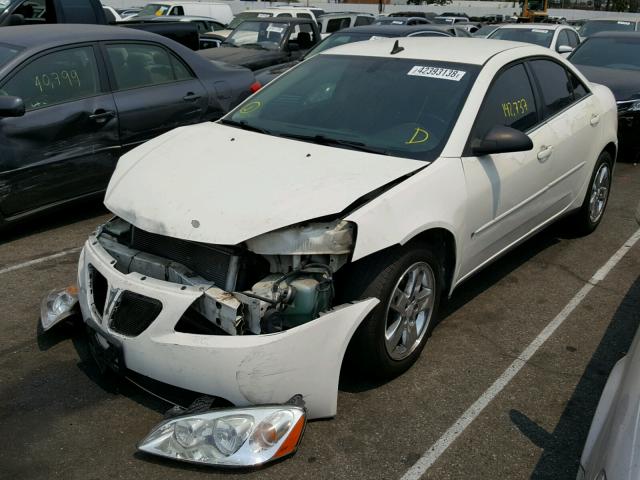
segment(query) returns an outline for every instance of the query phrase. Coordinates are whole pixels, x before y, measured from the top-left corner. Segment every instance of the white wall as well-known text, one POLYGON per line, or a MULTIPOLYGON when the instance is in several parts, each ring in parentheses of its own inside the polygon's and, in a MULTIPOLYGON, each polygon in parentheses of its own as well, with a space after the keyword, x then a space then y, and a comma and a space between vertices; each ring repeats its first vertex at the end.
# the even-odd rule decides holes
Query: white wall
MULTIPOLYGON (((498 2, 477 0, 473 1, 465 1, 455 0, 451 4, 443 6, 424 6, 406 5, 406 0, 391 0, 400 4, 385 5, 385 14, 400 11, 425 11, 439 13, 447 11, 463 12, 471 16, 480 16, 492 14, 510 15, 521 10, 517 2, 498 2)), ((603 18, 640 19, 640 14, 634 13, 600 12, 584 10, 558 9, 550 9, 549 14, 553 16, 562 16, 568 19, 603 18)), ((362 11, 378 14, 378 4, 328 3, 312 0, 300 0, 299 5, 310 4, 323 9, 328 12, 339 11, 362 11)), ((221 3, 229 3, 234 13, 253 8, 260 8, 286 4, 281 2, 226 0, 221 3)), ((125 7, 142 6, 154 0, 103 0, 103 4, 119 8, 125 7)))

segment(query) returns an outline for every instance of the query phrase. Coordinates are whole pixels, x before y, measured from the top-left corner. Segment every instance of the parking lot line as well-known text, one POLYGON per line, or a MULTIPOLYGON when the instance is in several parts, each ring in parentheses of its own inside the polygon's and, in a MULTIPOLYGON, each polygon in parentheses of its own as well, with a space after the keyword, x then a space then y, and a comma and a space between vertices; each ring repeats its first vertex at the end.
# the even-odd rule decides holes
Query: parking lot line
POLYGON ((538 350, 562 324, 595 286, 605 278, 608 274, 640 238, 640 228, 632 235, 586 283, 561 311, 540 333, 500 376, 417 461, 401 478, 401 480, 418 480, 479 415, 484 409, 511 381, 538 350))
POLYGON ((66 250, 53 254, 43 257, 38 258, 21 263, 2 268, 0 270, 0 275, 41 263, 68 255, 76 253, 80 251, 82 247, 77 247, 72 249, 66 250))

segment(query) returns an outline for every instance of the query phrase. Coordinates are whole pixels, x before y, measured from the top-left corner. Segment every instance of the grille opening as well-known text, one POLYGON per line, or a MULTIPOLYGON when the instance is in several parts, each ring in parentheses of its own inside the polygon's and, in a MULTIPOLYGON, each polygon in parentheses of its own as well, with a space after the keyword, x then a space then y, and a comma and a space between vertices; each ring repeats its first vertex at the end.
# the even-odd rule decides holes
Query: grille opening
POLYGON ((89 270, 91 291, 95 308, 101 317, 103 315, 108 289, 107 279, 92 265, 89 265, 89 270))
POLYGON ((229 335, 228 333, 216 325, 205 317, 191 305, 184 313, 178 322, 175 327, 175 331, 183 333, 206 335, 229 335))
POLYGON ((129 291, 124 291, 114 307, 111 315, 110 326, 111 329, 121 334, 133 337, 138 335, 148 328, 161 312, 162 308, 162 304, 159 300, 148 297, 129 291))

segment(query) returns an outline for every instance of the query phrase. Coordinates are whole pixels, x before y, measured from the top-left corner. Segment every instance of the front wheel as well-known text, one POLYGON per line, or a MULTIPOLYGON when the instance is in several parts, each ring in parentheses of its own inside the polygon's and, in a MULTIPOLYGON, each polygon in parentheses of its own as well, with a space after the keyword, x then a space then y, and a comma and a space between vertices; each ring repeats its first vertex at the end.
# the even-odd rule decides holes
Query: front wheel
POLYGON ((613 162, 611 155, 604 150, 600 155, 593 170, 588 189, 585 198, 581 207, 573 216, 573 223, 576 233, 583 235, 587 235, 595 230, 601 221, 607 205, 611 187, 613 162))
POLYGON ((349 360, 371 376, 385 378, 396 376, 408 369, 418 358, 436 322, 444 277, 441 258, 428 246, 414 246, 379 253, 354 265, 345 284, 346 296, 352 300, 376 296, 380 302, 364 321, 354 335, 349 348, 349 360))

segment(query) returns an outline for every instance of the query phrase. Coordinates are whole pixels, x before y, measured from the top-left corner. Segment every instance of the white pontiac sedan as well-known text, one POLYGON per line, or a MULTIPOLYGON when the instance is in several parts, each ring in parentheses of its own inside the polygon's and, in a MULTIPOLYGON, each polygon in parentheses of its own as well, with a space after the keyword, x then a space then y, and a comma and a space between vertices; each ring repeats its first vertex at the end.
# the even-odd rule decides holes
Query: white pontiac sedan
MULTIPOLYGON (((439 301, 481 268, 560 217, 570 215, 578 232, 588 233, 599 225, 607 203, 617 147, 617 109, 610 90, 591 83, 564 59, 545 48, 518 43, 472 39, 404 38, 359 42, 325 51, 300 64, 248 99, 220 121, 175 129, 122 156, 106 193, 105 204, 116 216, 88 238, 79 261, 79 303, 97 355, 106 364, 184 389, 224 398, 237 406, 284 404, 292 397, 303 398, 310 419, 336 415, 338 378, 345 354, 371 374, 393 377, 416 361, 438 319, 439 301)), ((214 451, 218 463, 237 464, 252 426, 224 426, 235 441, 214 451)), ((167 427, 145 444, 151 452, 201 462, 183 443, 165 446, 167 427)))

